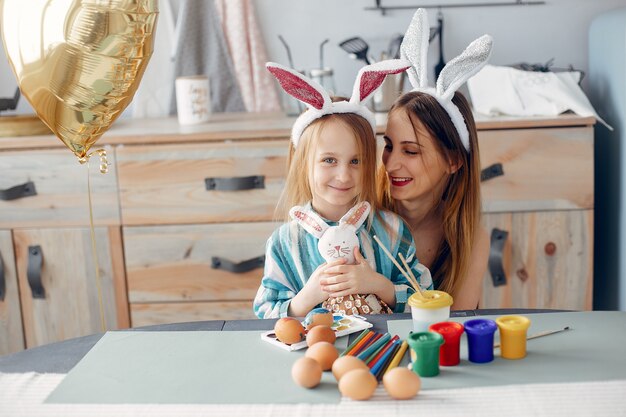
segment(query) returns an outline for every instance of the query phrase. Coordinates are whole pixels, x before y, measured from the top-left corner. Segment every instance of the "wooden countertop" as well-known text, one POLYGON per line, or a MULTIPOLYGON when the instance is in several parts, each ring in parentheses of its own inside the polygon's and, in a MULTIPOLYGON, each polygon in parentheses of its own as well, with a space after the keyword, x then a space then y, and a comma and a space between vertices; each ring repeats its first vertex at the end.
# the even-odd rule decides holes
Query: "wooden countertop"
MULTIPOLYGON (((119 119, 103 136, 96 145, 129 145, 175 143, 186 143, 242 139, 252 140, 279 139, 288 138, 295 118, 276 113, 221 113, 212 115, 210 121, 201 125, 180 126, 175 117, 151 119, 119 119)), ((2 116, 0 120, 0 137, 0 150, 17 150, 43 148, 59 148, 64 147, 63 143, 52 135, 41 134, 41 123, 32 116, 2 116), (30 125, 35 126, 35 135, 14 136, 18 128, 30 125), (3 128, 4 124, 9 128, 3 128)), ((594 117, 583 117, 571 114, 554 117, 519 117, 505 116, 491 117, 478 114, 475 116, 478 130, 488 130, 534 128, 546 128, 570 126, 591 126, 596 123, 594 117)), ((377 114, 378 133, 384 132, 386 121, 386 114, 377 114)))

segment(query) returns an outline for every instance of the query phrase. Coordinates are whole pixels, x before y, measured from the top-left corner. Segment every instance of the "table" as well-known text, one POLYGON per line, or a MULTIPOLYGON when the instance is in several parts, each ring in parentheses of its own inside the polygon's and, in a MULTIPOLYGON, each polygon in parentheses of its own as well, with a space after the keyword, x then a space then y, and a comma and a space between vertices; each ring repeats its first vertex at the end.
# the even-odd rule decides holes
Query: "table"
MULTIPOLYGON (((16 353, 0 357, 0 372, 9 373, 35 372, 42 373, 68 373, 96 343, 102 337, 103 333, 91 335, 67 340, 29 349, 16 353)), ((130 329, 132 331, 207 331, 272 330, 276 320, 234 320, 230 321, 217 320, 208 321, 181 323, 147 326, 130 329)), ((495 309, 485 309, 481 310, 452 311, 452 317, 463 317, 498 314, 520 314, 565 311, 563 310, 495 309)), ((409 319, 411 314, 403 313, 390 316, 368 316, 368 320, 374 324, 373 329, 379 331, 387 331, 387 319, 409 319)))
MULTIPOLYGON (((107 405, 41 404, 47 395, 62 381, 66 373, 86 354, 102 335, 98 334, 40 347, 0 358, 0 416, 18 416, 60 415, 69 416, 96 415, 149 415, 153 416, 170 415, 192 416, 226 414, 238 416, 251 415, 334 415, 340 413, 344 416, 405 415, 494 415, 625 415, 626 405, 626 380, 547 384, 519 385, 456 389, 444 389, 423 391, 413 400, 402 402, 388 400, 381 387, 370 401, 357 403, 343 398, 340 404, 309 404, 211 405, 157 405, 153 404, 107 405)), ((273 328, 274 320, 255 320, 251 321, 214 321, 153 326, 136 329, 132 331, 178 331, 201 330, 217 331, 264 330, 273 328)), ((479 310, 473 311, 455 312, 454 316, 467 317, 482 315, 529 314, 546 311, 524 310, 479 310)), ((375 330, 385 331, 389 320, 407 319, 411 316, 405 313, 391 316, 369 316, 375 330)))

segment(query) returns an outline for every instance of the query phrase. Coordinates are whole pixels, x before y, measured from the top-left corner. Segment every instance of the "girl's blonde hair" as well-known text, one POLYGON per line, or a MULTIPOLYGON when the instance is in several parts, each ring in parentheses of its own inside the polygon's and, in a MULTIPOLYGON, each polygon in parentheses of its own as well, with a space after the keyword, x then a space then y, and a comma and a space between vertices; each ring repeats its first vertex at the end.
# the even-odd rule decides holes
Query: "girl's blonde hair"
MULTIPOLYGON (((432 96, 419 92, 410 92, 399 98, 392 107, 389 113, 403 111, 409 116, 418 141, 418 119, 422 123, 433 137, 440 153, 445 160, 458 166, 458 170, 450 175, 441 196, 438 196, 439 206, 431 208, 442 212, 444 239, 438 250, 435 260, 430 268, 435 286, 439 289, 455 295, 467 276, 473 243, 480 224, 481 207, 480 188, 480 160, 475 122, 468 102, 461 93, 456 92, 452 101, 459 109, 465 120, 470 135, 470 151, 466 151, 448 114, 432 96)), ((379 172, 379 194, 382 207, 398 212, 398 202, 391 197, 389 180, 383 165, 379 172)))
POLYGON ((364 118, 353 113, 334 113, 322 117, 314 121, 305 130, 296 148, 291 141, 288 159, 288 172, 285 186, 278 203, 275 215, 276 220, 289 221, 289 210, 296 205, 302 205, 311 200, 313 196, 310 185, 310 179, 312 172, 313 160, 317 147, 318 140, 324 133, 325 128, 330 122, 341 123, 351 131, 356 142, 360 164, 361 182, 361 192, 355 199, 354 204, 367 200, 372 206, 372 213, 377 212, 378 207, 376 193, 376 139, 370 123, 364 118))

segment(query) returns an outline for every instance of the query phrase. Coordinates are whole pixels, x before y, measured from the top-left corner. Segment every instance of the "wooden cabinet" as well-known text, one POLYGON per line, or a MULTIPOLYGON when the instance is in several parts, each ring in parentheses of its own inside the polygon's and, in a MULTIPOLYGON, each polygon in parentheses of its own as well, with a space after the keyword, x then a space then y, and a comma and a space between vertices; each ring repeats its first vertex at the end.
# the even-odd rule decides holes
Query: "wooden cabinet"
MULTIPOLYGON (((200 320, 252 318, 252 301, 260 283, 266 240, 279 223, 273 221, 274 209, 284 184, 290 130, 294 119, 265 114, 215 114, 207 124, 180 127, 175 118, 152 120, 119 120, 98 144, 109 145, 110 173, 102 175, 92 166, 94 219, 107 324, 109 328, 200 320)), ((551 118, 477 118, 482 168, 498 165, 503 173, 482 182, 483 221, 488 230, 506 233, 500 253, 495 254, 502 272, 496 286, 489 271, 485 277, 481 307, 520 307, 590 309, 592 295, 593 237, 593 119, 570 115, 551 118)), ((0 191, 16 186, 33 186, 28 196, 0 203, 0 255, 3 261, 6 295, 0 302, 0 354, 70 337, 101 331, 88 216, 86 170, 52 135, 0 139, 0 191), (28 279, 28 250, 39 245, 43 254, 41 280, 47 298, 33 298, 28 279)))
POLYGON ((111 329, 128 327, 125 284, 121 249, 122 245, 119 227, 97 227, 95 233, 100 281, 96 277, 96 265, 92 250, 91 234, 89 228, 31 229, 15 229, 14 242, 26 347, 31 347, 111 329), (102 319, 99 292, 101 297, 104 314, 102 319), (43 293, 38 293, 37 288, 43 289, 43 293))
POLYGON ((8 230, 0 230, 0 355, 12 353, 22 350, 25 346, 20 306, 19 293, 12 240, 11 232, 8 230))
POLYGON ((479 143, 483 168, 500 163, 504 174, 482 182, 483 222, 492 236, 492 248, 490 256, 490 268, 500 273, 487 272, 483 285, 483 294, 480 306, 484 308, 497 308, 504 307, 588 310, 592 309, 593 265, 593 203, 594 199, 593 134, 592 125, 533 129, 484 130, 479 132, 479 143), (498 243, 496 238, 506 235, 506 241, 498 243))
POLYGON ((95 261, 92 252, 92 242, 89 224, 89 213, 86 165, 80 165, 69 151, 60 149, 22 150, 0 151, 0 252, 3 262, 6 291, 4 300, 0 302, 0 354, 111 329, 129 327, 127 297, 115 166, 105 175, 100 174, 96 166, 92 167, 91 178, 93 212, 105 327, 101 319, 95 261))
POLYGON ((170 322, 221 319, 253 319, 252 302, 259 287, 262 275, 266 240, 278 224, 271 222, 252 222, 248 223, 225 223, 201 225, 177 225, 146 227, 125 227, 124 232, 125 251, 131 318, 133 326, 170 322))
POLYGON ((505 231, 507 235, 502 256, 504 276, 502 286, 489 271, 485 277, 481 304, 481 308, 498 308, 503 307, 573 309, 590 310, 592 302, 593 264, 593 210, 573 210, 571 211, 547 211, 504 213, 491 213, 484 215, 483 222, 490 232, 495 229, 505 231))
POLYGON ((176 321, 253 318, 252 301, 260 284, 266 240, 279 223, 271 223, 276 204, 284 184, 287 148, 285 139, 220 143, 125 147, 117 150, 121 208, 124 227, 124 244, 132 326, 176 321))

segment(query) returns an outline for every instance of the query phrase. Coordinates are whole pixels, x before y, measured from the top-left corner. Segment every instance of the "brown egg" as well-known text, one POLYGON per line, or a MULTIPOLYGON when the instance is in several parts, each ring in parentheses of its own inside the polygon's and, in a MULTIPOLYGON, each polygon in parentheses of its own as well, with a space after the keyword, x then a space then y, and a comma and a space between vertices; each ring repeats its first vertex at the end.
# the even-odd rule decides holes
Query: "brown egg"
POLYGON ((359 369, 354 369, 344 374, 339 381, 339 389, 342 395, 350 398, 354 400, 367 400, 372 396, 378 384, 376 379, 369 370, 359 369))
POLYGON ((305 339, 305 333, 304 328, 300 322, 296 319, 291 317, 286 317, 278 320, 274 327, 274 331, 276 335, 277 339, 284 343, 289 344, 297 343, 305 339))
POLYGON ((328 326, 324 325, 318 325, 308 330, 306 337, 307 344, 309 347, 318 342, 325 341, 334 344, 336 340, 336 335, 334 331, 328 326))
POLYGON ((369 370, 369 369, 365 362, 355 356, 348 355, 348 356, 339 357, 332 365, 332 373, 338 382, 344 374, 354 369, 360 369, 369 370))
POLYGON ((326 325, 330 327, 333 325, 334 321, 333 314, 329 310, 322 308, 315 308, 306 315, 304 322, 307 330, 319 325, 326 325))
POLYGON ((322 369, 318 362, 313 359, 305 357, 302 357, 293 364, 291 372, 292 378, 298 385, 307 388, 312 388, 316 386, 320 383, 322 376, 322 369))
POLYGON ((397 367, 388 371, 383 378, 383 385, 390 396, 395 399, 402 400, 413 398, 419 391, 421 387, 421 381, 419 376, 414 372, 406 368, 397 367))
POLYGON ((328 342, 322 341, 316 343, 307 349, 305 356, 313 359, 317 361, 321 366, 324 371, 330 370, 332 366, 334 361, 338 358, 338 352, 334 345, 328 342))

